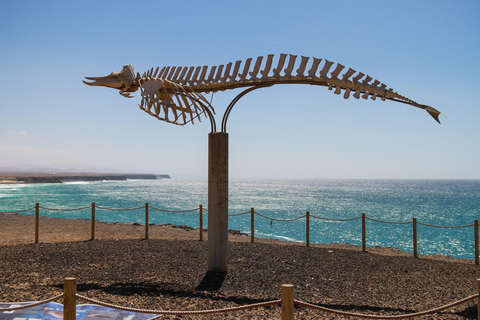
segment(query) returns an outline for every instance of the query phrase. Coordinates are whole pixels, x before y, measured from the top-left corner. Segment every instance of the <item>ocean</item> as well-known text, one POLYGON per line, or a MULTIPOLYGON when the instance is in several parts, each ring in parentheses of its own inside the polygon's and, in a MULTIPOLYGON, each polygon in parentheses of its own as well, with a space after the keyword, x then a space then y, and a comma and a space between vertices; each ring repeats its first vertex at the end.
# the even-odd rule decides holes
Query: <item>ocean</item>
MULTIPOLYGON (((360 217, 363 212, 366 216, 366 236, 367 246, 395 247, 408 253, 413 253, 412 228, 411 220, 416 217, 418 224, 418 253, 428 255, 439 254, 459 258, 474 259, 474 220, 480 218, 480 180, 391 180, 277 179, 235 179, 230 181, 229 192, 229 228, 250 234, 250 207, 265 217, 255 215, 255 236, 291 241, 305 242, 305 218, 292 221, 277 221, 294 219, 310 212, 310 243, 347 243, 362 246, 362 232, 361 219, 338 221, 360 217), (458 228, 442 228, 423 225, 422 223, 437 226, 466 226, 458 228), (394 223, 379 222, 374 220, 386 221, 394 223)), ((115 209, 125 209, 142 207, 148 202, 150 207, 168 211, 181 211, 195 209, 201 204, 208 209, 207 180, 175 179, 141 180, 86 182, 55 184, 0 185, 0 212, 23 210, 34 207, 37 202, 44 208, 61 209, 71 209, 91 206, 92 202, 101 207, 115 209)), ((166 223, 199 227, 199 211, 183 212, 167 212, 151 209, 149 213, 149 223, 159 224, 166 223)), ((108 222, 144 223, 144 209, 115 211, 96 208, 96 220, 108 222)), ((77 219, 91 219, 91 208, 73 211, 40 209, 41 216, 77 219)), ((34 209, 20 214, 34 215, 34 209)), ((205 215, 203 224, 206 229, 208 220, 205 215)))

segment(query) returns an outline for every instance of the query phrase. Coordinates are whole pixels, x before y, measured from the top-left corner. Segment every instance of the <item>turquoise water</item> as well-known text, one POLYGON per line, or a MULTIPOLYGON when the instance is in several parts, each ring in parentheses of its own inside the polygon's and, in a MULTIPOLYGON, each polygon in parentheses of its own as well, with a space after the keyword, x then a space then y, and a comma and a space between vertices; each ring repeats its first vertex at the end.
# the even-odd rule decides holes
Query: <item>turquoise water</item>
MULTIPOLYGON (((277 219, 292 219, 303 215, 308 211, 315 216, 330 219, 346 219, 358 217, 364 212, 368 218, 394 222, 411 222, 414 216, 421 223, 444 226, 457 226, 470 225, 480 217, 480 180, 260 180, 247 179, 230 181, 229 214, 249 212, 252 206, 260 214, 277 219)), ((0 211, 24 210, 33 207, 37 201, 42 208, 68 209, 90 206, 93 201, 98 206, 119 209, 142 207, 147 201, 151 207, 172 211, 194 209, 201 204, 208 209, 206 180, 168 179, 162 180, 105 181, 101 182, 23 185, 0 185, 0 211)), ((418 254, 438 254, 470 259, 474 259, 474 226, 459 228, 436 228, 418 224, 418 254)), ((315 243, 330 243, 337 242, 361 245, 361 220, 345 221, 335 221, 310 218, 310 242, 315 243)), ((367 220, 367 246, 396 247, 407 252, 412 252, 412 224, 388 224, 367 220)), ((255 219, 255 235, 291 241, 305 241, 305 218, 291 222, 270 221, 257 215, 255 219)), ((199 226, 198 211, 187 213, 172 213, 150 210, 149 223, 169 223, 179 225, 199 226)), ((96 219, 107 222, 144 222, 144 209, 128 211, 112 211, 97 208, 96 219)), ((56 211, 41 209, 40 216, 89 219, 92 211, 88 208, 76 211, 56 211)), ((229 217, 229 228, 250 234, 250 214, 229 217)), ((22 214, 35 214, 33 210, 22 214)))

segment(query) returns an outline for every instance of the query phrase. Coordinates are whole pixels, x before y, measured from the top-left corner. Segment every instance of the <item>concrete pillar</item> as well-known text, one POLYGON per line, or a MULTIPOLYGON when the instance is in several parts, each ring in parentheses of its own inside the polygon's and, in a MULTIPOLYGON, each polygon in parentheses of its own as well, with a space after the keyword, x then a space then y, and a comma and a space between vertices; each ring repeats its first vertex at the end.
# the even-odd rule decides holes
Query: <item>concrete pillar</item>
POLYGON ((228 266, 228 134, 221 132, 211 132, 209 136, 208 176, 208 271, 213 272, 227 272, 228 266))

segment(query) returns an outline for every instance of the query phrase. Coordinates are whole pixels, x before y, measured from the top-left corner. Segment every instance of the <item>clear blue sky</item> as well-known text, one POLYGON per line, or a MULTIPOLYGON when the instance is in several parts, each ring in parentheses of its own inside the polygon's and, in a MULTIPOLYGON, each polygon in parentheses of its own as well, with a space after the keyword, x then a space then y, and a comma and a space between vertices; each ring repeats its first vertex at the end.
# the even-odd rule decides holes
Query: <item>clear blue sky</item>
MULTIPOLYGON (((177 177, 207 177, 207 144, 210 127, 207 121, 181 127, 159 121, 138 109, 139 93, 132 100, 121 97, 116 90, 83 85, 84 76, 104 76, 131 63, 139 73, 156 66, 212 66, 262 55, 286 53, 327 59, 368 74, 415 101, 433 106, 447 115, 440 126, 423 110, 394 102, 350 99, 346 100, 323 87, 287 85, 258 90, 242 99, 232 111, 227 128, 230 139, 230 177, 235 178, 447 178, 480 179, 480 62, 480 1, 474 1, 179 1, 2 1, 0 13, 0 167, 50 167, 164 173, 177 177)), ((215 93, 213 101, 219 123, 227 105, 240 90, 215 93)))

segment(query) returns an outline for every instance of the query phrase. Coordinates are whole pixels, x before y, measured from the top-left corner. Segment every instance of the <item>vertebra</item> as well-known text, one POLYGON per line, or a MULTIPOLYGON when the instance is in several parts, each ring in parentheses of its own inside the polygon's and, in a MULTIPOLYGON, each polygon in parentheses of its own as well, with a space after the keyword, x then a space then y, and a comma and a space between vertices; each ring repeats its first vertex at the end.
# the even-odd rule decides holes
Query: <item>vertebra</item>
POLYGON ((242 61, 238 61, 224 65, 210 67, 164 67, 156 77, 159 68, 153 68, 141 76, 129 65, 125 66, 120 73, 113 73, 107 77, 85 78, 94 82, 83 82, 95 86, 104 86, 119 89, 121 94, 126 97, 140 88, 142 92, 142 100, 139 106, 143 110, 156 117, 167 122, 182 125, 193 121, 205 112, 204 108, 214 109, 202 94, 244 87, 267 86, 279 84, 303 83, 313 85, 326 86, 336 94, 341 94, 343 89, 345 99, 349 98, 352 92, 354 98, 373 99, 390 100, 411 105, 426 110, 438 123, 441 112, 429 106, 420 104, 399 94, 379 81, 369 76, 350 68, 342 74, 345 66, 338 64, 333 68, 334 62, 326 60, 322 64, 322 59, 301 56, 298 62, 296 55, 281 54, 275 66, 273 55, 268 55, 265 61, 260 55, 252 65, 252 59, 248 58, 242 68, 242 61))

